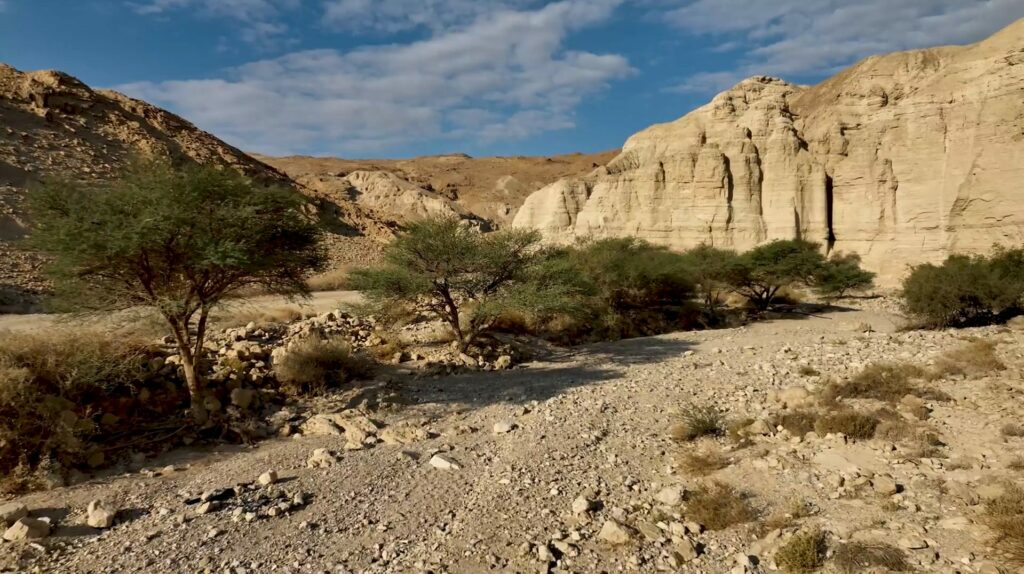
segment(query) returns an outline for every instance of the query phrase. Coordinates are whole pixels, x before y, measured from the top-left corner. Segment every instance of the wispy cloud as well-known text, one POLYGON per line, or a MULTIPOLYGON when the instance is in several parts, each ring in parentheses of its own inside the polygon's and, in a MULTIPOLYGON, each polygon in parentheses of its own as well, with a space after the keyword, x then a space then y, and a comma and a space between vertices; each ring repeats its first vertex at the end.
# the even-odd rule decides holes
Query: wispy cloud
POLYGON ((565 0, 530 10, 499 10, 475 18, 471 23, 413 43, 362 47, 346 52, 331 50, 309 50, 251 63, 234 70, 225 78, 122 85, 121 91, 173 108, 203 127, 247 148, 270 153, 316 150, 338 153, 366 152, 429 140, 467 138, 482 141, 510 140, 574 126, 574 110, 581 100, 634 71, 623 56, 566 49, 565 40, 574 32, 608 19, 622 0, 565 0))
POLYGON ((745 0, 644 0, 659 3, 661 20, 691 33, 715 38, 726 45, 747 51, 747 56, 733 69, 697 74, 673 89, 677 91, 707 92, 721 88, 720 81, 727 77, 740 78, 753 75, 774 75, 793 78, 827 75, 868 55, 945 44, 974 42, 1024 16, 1024 3, 1020 0, 902 0, 862 0, 856 3, 845 0, 776 0, 761 2, 745 0))
POLYGON ((252 45, 267 47, 276 44, 288 31, 288 27, 280 21, 284 12, 299 7, 301 0, 131 0, 126 3, 137 13, 143 15, 164 15, 182 11, 191 11, 201 16, 228 19, 233 20, 242 24, 239 34, 242 40, 252 45))
POLYGON ((330 27, 357 33, 392 33, 421 28, 437 31, 470 24, 477 19, 504 10, 532 8, 544 3, 542 0, 325 0, 323 18, 330 27))

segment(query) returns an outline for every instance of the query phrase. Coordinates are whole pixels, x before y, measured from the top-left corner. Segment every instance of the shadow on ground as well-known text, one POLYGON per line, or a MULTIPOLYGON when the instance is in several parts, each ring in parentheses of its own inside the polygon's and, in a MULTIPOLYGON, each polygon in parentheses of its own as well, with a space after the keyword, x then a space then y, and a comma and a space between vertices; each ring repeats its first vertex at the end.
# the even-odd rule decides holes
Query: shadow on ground
POLYGON ((542 402, 559 395, 570 389, 610 380, 622 376, 625 366, 654 363, 680 356, 692 347, 692 343, 669 337, 646 337, 588 346, 549 361, 530 363, 509 371, 475 372, 434 379, 422 379, 406 383, 404 392, 413 404, 463 407, 470 410, 494 404, 525 404, 534 401, 542 402))

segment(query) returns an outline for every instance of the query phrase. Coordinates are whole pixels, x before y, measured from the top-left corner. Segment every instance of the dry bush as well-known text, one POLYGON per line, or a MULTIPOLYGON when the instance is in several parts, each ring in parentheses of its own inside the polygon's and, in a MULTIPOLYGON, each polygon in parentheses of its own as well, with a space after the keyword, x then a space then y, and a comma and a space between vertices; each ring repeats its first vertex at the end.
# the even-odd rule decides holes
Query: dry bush
POLYGON ((312 336, 290 345, 283 357, 274 363, 274 373, 283 390, 294 395, 319 394, 342 385, 354 379, 367 376, 372 372, 372 366, 367 360, 353 353, 348 342, 342 337, 323 338, 312 336))
POLYGON ((780 425, 792 435, 802 437, 807 433, 815 430, 815 424, 819 415, 814 412, 806 410, 797 410, 790 412, 784 413, 778 417, 777 425, 780 425))
POLYGON ((347 290, 349 287, 349 275, 351 270, 349 266, 341 266, 341 267, 323 272, 312 276, 306 281, 309 287, 313 292, 334 291, 347 290))
POLYGON ((1000 496, 987 502, 984 511, 983 521, 997 534, 997 545, 1015 564, 1024 565, 1024 489, 1012 484, 1008 484, 1004 493, 1000 496))
POLYGON ((726 432, 729 438, 736 443, 741 443, 749 440, 745 432, 748 427, 755 422, 755 419, 747 417, 730 420, 727 426, 726 432))
POLYGON ((814 429, 817 434, 821 436, 831 433, 840 433, 850 438, 859 439, 869 439, 873 437, 876 429, 880 422, 878 418, 851 410, 828 413, 822 416, 816 421, 814 429))
POLYGON ((1024 437, 1024 425, 1017 423, 1008 423, 1001 428, 1001 435, 1008 437, 1024 437))
POLYGON ((996 355, 996 343, 986 340, 976 340, 958 348, 949 351, 942 355, 936 362, 937 375, 946 376, 953 375, 978 376, 992 372, 1005 370, 1006 366, 996 355))
POLYGON ((692 441, 703 436, 721 436, 725 431, 725 419, 723 413, 715 407, 710 405, 690 405, 684 408, 681 416, 682 422, 673 426, 670 432, 671 438, 679 442, 692 441))
POLYGON ((902 550, 887 544, 872 544, 860 542, 849 542, 837 546, 834 550, 832 560, 837 569, 844 574, 856 574, 870 570, 880 568, 892 572, 904 572, 913 570, 902 550))
POLYGON ((808 376, 808 377, 820 375, 820 372, 812 367, 806 365, 802 365, 798 370, 798 373, 803 376, 808 376))
POLYGON ((705 450, 703 451, 691 451, 681 454, 677 459, 677 466, 693 476, 704 476, 732 465, 732 460, 727 456, 717 450, 705 450))
POLYGON ((775 558, 776 564, 786 572, 802 573, 812 571, 822 566, 825 562, 827 551, 827 538, 824 532, 818 530, 796 534, 776 551, 775 558))
POLYGON ((375 346, 369 349, 369 351, 377 361, 389 361, 393 360, 395 356, 403 352, 406 347, 396 338, 387 338, 384 343, 375 346))
POLYGON ((105 412, 122 416, 120 400, 134 395, 149 375, 150 350, 140 341, 114 338, 100 331, 53 331, 45 334, 9 334, 0 338, 0 475, 10 473, 19 468, 29 472, 49 457, 68 467, 82 465, 89 457, 85 443, 102 431, 93 419, 105 412))
POLYGON ((722 530, 736 525, 750 522, 756 519, 758 515, 757 511, 751 506, 746 495, 728 484, 715 481, 708 487, 696 489, 688 495, 686 503, 686 515, 710 530, 722 530))
POLYGON ((950 400, 950 396, 939 390, 918 387, 910 382, 915 379, 926 380, 931 379, 931 374, 920 366, 904 363, 874 363, 866 367, 847 382, 830 386, 827 392, 832 398, 849 398, 872 399, 893 403, 898 401, 908 394, 929 400, 950 400))

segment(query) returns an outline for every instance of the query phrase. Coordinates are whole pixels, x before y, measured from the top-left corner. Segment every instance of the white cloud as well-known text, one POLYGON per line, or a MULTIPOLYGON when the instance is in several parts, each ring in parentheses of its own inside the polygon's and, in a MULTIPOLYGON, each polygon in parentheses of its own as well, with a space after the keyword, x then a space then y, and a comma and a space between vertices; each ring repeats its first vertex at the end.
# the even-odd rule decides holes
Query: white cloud
POLYGON ((330 27, 359 33, 372 32, 391 33, 420 28, 436 31, 469 24, 478 19, 502 10, 530 8, 542 3, 541 0, 324 0, 324 20, 330 27))
POLYGON ((565 40, 573 31, 607 20, 621 0, 565 0, 530 11, 500 11, 476 19, 472 24, 413 43, 362 47, 346 52, 331 50, 302 51, 241 66, 224 79, 129 84, 118 88, 130 94, 176 110, 203 127, 243 147, 270 153, 314 151, 341 153, 363 152, 436 139, 472 137, 482 141, 514 139, 573 126, 573 111, 583 98, 634 72, 625 57, 565 49, 565 40))
POLYGON ((661 16, 663 20, 694 34, 727 37, 730 48, 736 43, 749 54, 735 70, 697 74, 674 91, 704 91, 717 86, 711 80, 725 78, 729 73, 738 78, 754 75, 800 76, 829 74, 868 55, 938 45, 967 43, 980 40, 1024 15, 1024 0, 859 0, 778 0, 753 2, 749 0, 689 0, 682 4, 677 0, 661 16))
POLYGON ((288 31, 288 27, 279 20, 285 11, 298 8, 302 0, 132 0, 127 3, 137 13, 143 15, 162 15, 183 10, 191 10, 205 17, 210 17, 230 19, 241 23, 240 36, 247 43, 266 46, 273 45, 288 31))

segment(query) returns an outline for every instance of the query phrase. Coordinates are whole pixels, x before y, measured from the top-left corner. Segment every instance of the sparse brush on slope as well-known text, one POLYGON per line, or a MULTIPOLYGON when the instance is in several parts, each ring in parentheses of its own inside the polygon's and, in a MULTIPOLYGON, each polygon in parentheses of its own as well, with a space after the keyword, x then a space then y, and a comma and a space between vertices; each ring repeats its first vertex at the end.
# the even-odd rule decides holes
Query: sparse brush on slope
POLYGON ((778 549, 775 555, 775 561, 785 572, 798 573, 810 572, 822 566, 825 562, 828 548, 826 534, 819 530, 797 533, 778 549))

